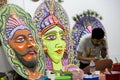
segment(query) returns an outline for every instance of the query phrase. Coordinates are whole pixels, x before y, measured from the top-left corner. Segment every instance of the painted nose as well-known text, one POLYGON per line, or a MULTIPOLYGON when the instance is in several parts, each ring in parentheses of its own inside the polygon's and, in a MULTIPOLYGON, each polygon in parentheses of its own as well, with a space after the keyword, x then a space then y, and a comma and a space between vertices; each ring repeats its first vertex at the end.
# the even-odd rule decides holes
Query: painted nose
POLYGON ((28 41, 28 47, 30 48, 35 46, 35 43, 31 42, 33 41, 28 41))
POLYGON ((62 48, 62 41, 60 37, 59 37, 56 42, 56 47, 58 48, 62 48))
POLYGON ((57 43, 59 44, 56 44, 57 49, 58 48, 62 48, 62 44, 61 43, 57 43))

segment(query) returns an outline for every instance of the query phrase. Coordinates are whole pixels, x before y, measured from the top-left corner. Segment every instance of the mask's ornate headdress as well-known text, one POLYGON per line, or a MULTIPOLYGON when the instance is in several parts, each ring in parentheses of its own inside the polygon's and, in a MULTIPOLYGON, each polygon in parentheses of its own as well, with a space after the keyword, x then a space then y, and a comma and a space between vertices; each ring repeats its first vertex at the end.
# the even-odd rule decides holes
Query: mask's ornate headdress
POLYGON ((6 24, 6 35, 7 39, 12 39, 12 38, 14 34, 17 30, 28 29, 29 31, 29 29, 25 24, 22 19, 21 19, 15 15, 14 10, 13 12, 12 8, 10 13, 11 15, 8 20, 6 24))
POLYGON ((48 4, 49 2, 47 1, 45 1, 47 8, 48 6, 49 12, 46 13, 49 13, 45 16, 44 17, 40 22, 40 28, 39 32, 41 32, 41 36, 43 34, 48 30, 52 28, 56 25, 57 25, 62 28, 65 32, 66 34, 66 31, 61 21, 58 19, 57 18, 54 14, 54 9, 53 11, 54 6, 54 2, 55 4, 54 0, 50 1, 50 3, 50 7, 48 4))
POLYGON ((57 21, 59 20, 53 15, 54 14, 50 12, 50 15, 43 19, 41 23, 40 22, 40 27, 42 31, 41 32, 41 36, 43 34, 48 30, 54 27, 54 25, 56 25, 60 27, 65 31, 64 26, 59 22, 61 21, 57 21))

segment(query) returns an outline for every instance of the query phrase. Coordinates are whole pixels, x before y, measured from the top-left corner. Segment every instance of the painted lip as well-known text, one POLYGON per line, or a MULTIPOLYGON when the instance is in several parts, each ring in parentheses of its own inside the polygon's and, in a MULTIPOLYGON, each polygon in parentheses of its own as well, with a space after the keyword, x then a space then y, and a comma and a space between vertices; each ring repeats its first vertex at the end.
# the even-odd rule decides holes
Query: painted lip
POLYGON ((28 54, 31 54, 32 55, 36 53, 35 50, 30 50, 29 49, 28 54))
POLYGON ((62 54, 62 49, 60 49, 56 51, 58 54, 62 54))

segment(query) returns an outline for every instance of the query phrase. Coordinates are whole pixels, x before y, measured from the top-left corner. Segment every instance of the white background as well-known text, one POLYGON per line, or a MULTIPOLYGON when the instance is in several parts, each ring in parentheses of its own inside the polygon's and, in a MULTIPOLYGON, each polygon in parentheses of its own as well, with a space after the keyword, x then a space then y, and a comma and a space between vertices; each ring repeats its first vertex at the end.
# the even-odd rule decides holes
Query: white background
MULTIPOLYGON (((63 4, 62 2, 61 4, 66 11, 68 15, 70 23, 71 28, 72 30, 72 28, 75 23, 72 19, 72 17, 76 15, 76 14, 83 13, 81 12, 88 10, 86 9, 90 9, 97 12, 98 13, 103 17, 103 20, 101 21, 104 26, 106 30, 107 36, 108 45, 109 51, 108 50, 110 58, 115 62, 115 57, 117 58, 120 63, 120 39, 119 41, 120 37, 120 10, 119 6, 120 4, 120 0, 64 0, 63 4)), ((34 13, 36 9, 43 1, 44 0, 39 0, 38 2, 34 2, 30 0, 8 0, 8 3, 16 4, 18 5, 26 11, 31 14, 32 18, 34 15, 34 13)), ((1 51, 1 48, 0 50, 0 71, 5 71, 9 67, 3 67, 9 64, 8 63, 7 61, 4 61, 7 59, 3 59, 3 56, 5 53, 1 51), (3 63, 4 62, 6 63, 3 63)))

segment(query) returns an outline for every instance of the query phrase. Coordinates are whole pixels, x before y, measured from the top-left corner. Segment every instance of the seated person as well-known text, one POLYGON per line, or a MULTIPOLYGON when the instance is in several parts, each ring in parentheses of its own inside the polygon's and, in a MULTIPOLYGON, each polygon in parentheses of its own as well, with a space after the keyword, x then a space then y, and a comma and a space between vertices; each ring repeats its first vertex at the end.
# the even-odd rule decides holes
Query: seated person
POLYGON ((81 39, 81 40, 78 47, 77 54, 77 59, 80 60, 80 68, 84 70, 85 73, 89 71, 89 65, 91 60, 94 60, 95 61, 96 69, 99 70, 104 70, 106 68, 111 68, 112 66, 112 61, 109 59, 107 59, 107 53, 108 55, 107 50, 107 46, 105 38, 104 39, 105 34, 104 30, 101 28, 96 28, 92 30, 92 34, 90 35, 88 35, 81 39), (105 60, 100 60, 103 59, 105 60))

